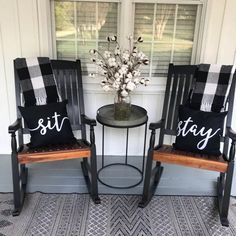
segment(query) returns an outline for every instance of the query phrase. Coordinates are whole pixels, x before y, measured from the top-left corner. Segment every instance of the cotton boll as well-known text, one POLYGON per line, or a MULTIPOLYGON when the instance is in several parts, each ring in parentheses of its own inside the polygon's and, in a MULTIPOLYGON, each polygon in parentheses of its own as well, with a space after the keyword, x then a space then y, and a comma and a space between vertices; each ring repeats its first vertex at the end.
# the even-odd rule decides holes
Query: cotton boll
POLYGON ((110 40, 114 42, 118 41, 117 40, 117 36, 114 35, 110 37, 110 40))
POLYGON ((134 85, 138 85, 140 83, 140 79, 139 78, 135 78, 133 82, 136 84, 134 85))
POLYGON ((141 74, 139 70, 134 70, 133 72, 133 76, 136 77, 136 76, 140 76, 140 74, 141 74))
POLYGON ((133 53, 135 53, 135 55, 138 51, 136 47, 133 47, 133 53))
POLYGON ((127 40, 133 40, 133 36, 131 35, 130 34, 127 38, 129 39, 127 40))
POLYGON ((106 59, 110 58, 111 54, 111 52, 109 51, 104 51, 104 54, 103 55, 105 59, 106 59))
POLYGON ((117 71, 114 76, 116 79, 120 78, 120 75, 117 71))
POLYGON ((145 59, 146 57, 146 55, 142 52, 138 52, 137 57, 141 60, 145 59))
POLYGON ((127 75, 127 78, 132 79, 132 77, 133 77, 131 72, 130 71, 127 75))
POLYGON ((121 89, 123 89, 123 91, 126 87, 126 84, 122 84, 124 85, 121 85, 121 89))
POLYGON ((101 67, 103 67, 105 65, 103 61, 102 60, 98 60, 100 61, 97 61, 97 65, 101 67))
POLYGON ((128 96, 128 93, 125 89, 121 91, 121 96, 126 97, 128 96))
POLYGON ((111 57, 113 58, 109 58, 108 61, 108 63, 110 67, 113 67, 117 65, 116 62, 115 58, 111 57))
POLYGON ((90 55, 91 54, 95 54, 97 51, 94 49, 90 49, 92 50, 89 50, 90 55))
POLYGON ((122 58, 126 61, 130 60, 129 59, 129 53, 128 52, 124 52, 122 55, 122 58))
POLYGON ((145 83, 145 79, 143 78, 141 78, 140 83, 140 84, 144 84, 145 83))
POLYGON ((128 65, 122 65, 121 68, 121 70, 125 72, 126 73, 128 69, 128 65))
POLYGON ((125 81, 126 84, 130 82, 132 80, 130 78, 126 78, 125 81))
POLYGON ((108 85, 104 85, 103 88, 103 90, 107 92, 111 90, 110 86, 108 85))
POLYGON ((144 59, 143 62, 144 65, 148 65, 149 64, 149 60, 148 59, 144 59))
POLYGON ((128 67, 127 65, 122 65, 118 72, 122 75, 125 75, 127 73, 128 67))
POLYGON ((119 76, 120 79, 124 78, 123 77, 123 73, 120 73, 119 76))
POLYGON ((118 54, 119 56, 121 52, 119 47, 116 47, 114 53, 114 54, 118 56, 118 54))
POLYGON ((127 65, 131 68, 133 65, 134 64, 130 61, 128 61, 127 65))
POLYGON ((114 80, 114 84, 113 82, 112 86, 115 90, 119 90, 120 84, 120 82, 116 80, 115 82, 114 80))
POLYGON ((138 36, 137 42, 142 43, 143 42, 143 38, 140 36, 139 38, 138 36))
POLYGON ((100 84, 103 86, 105 85, 107 81, 106 80, 102 80, 100 84))
POLYGON ((136 86, 133 82, 129 82, 128 84, 127 82, 126 89, 132 91, 134 90, 136 86))
POLYGON ((148 79, 146 79, 145 82, 145 86, 149 85, 150 84, 150 80, 148 79))
POLYGON ((91 78, 95 78, 95 74, 94 73, 90 73, 89 76, 91 78))

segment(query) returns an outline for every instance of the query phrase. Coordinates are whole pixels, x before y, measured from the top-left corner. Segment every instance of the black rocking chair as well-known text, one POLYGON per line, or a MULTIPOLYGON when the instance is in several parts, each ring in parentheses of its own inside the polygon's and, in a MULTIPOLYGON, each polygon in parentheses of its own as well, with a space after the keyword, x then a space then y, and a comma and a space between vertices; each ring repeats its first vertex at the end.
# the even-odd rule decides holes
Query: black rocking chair
POLYGON ((183 65, 177 66, 170 64, 169 66, 162 118, 159 122, 150 124, 149 129, 151 130, 151 134, 146 165, 146 169, 142 199, 138 207, 144 207, 148 204, 152 197, 160 180, 163 170, 162 163, 166 163, 179 165, 196 168, 204 169, 219 172, 218 183, 218 206, 221 223, 224 227, 229 225, 228 218, 228 213, 231 189, 233 175, 234 165, 235 151, 236 133, 230 128, 231 124, 234 98, 236 73, 234 75, 227 103, 227 108, 228 112, 226 122, 226 131, 224 137, 220 140, 224 143, 223 154, 219 157, 204 155, 200 155, 173 149, 171 145, 163 145, 164 135, 176 135, 176 130, 178 119, 178 108, 180 104, 185 104, 188 100, 190 92, 194 83, 194 76, 197 66, 195 65, 183 65), (157 128, 160 130, 158 145, 155 144, 155 136, 157 128), (229 155, 228 154, 230 138, 232 140, 229 155), (155 168, 151 167, 154 160, 156 163, 155 168))
MULTIPOLYGON (((92 199, 97 205, 100 201, 98 194, 97 173, 96 147, 95 143, 94 126, 96 126, 96 121, 85 116, 84 111, 84 103, 82 82, 81 67, 80 61, 51 60, 53 70, 61 97, 68 100, 67 109, 69 118, 71 122, 72 130, 81 130, 81 138, 77 143, 51 146, 46 148, 40 147, 41 148, 29 149, 28 147, 24 142, 23 135, 29 133, 28 129, 23 127, 21 115, 17 108, 17 116, 18 118, 8 129, 11 136, 11 145, 12 151, 11 155, 12 163, 13 187, 14 203, 13 217, 19 215, 23 206, 26 189, 28 169, 25 165, 29 163, 44 162, 81 158, 82 160, 81 164, 86 183, 92 199), (85 125, 89 125, 90 129, 90 142, 87 141, 86 134, 86 129, 85 125), (18 143, 17 145, 16 134, 18 130, 18 143), (89 165, 88 158, 90 158, 90 163, 89 165)), ((17 107, 22 105, 22 92, 20 87, 19 78, 15 69, 15 81, 16 103, 17 107)))

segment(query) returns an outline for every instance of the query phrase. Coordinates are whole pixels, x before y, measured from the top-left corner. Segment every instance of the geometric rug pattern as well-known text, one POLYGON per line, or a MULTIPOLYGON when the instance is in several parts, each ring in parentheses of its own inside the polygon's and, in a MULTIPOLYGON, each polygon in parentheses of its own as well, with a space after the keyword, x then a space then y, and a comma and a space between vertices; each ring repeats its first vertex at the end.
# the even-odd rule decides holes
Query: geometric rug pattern
POLYGON ((137 207, 140 200, 140 196, 134 195, 101 195, 102 204, 96 206, 91 200, 88 194, 46 194, 38 193, 27 194, 24 207, 19 217, 11 217, 11 211, 13 207, 12 194, 0 194, 0 236, 86 236, 150 236, 154 235, 159 236, 230 236, 236 236, 236 200, 232 198, 229 214, 230 227, 222 227, 219 220, 218 212, 216 208, 216 198, 212 197, 169 196, 154 196, 149 205, 143 209, 137 207))

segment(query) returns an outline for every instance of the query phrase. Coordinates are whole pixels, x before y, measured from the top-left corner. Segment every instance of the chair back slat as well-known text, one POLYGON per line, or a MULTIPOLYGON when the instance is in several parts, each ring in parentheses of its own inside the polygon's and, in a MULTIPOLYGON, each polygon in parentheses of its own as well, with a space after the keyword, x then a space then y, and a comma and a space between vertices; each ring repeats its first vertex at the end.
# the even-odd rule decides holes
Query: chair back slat
POLYGON ((194 76, 197 66, 195 65, 182 65, 176 66, 170 63, 169 67, 166 86, 166 91, 164 101, 164 105, 163 110, 162 117, 165 121, 164 129, 161 133, 161 135, 167 134, 170 135, 174 135, 176 132, 176 128, 178 121, 178 109, 180 104, 185 104, 188 99, 189 93, 192 87, 194 76))
MULTIPOLYGON (((80 104, 79 95, 80 91, 77 88, 78 81, 80 77, 78 74, 78 68, 72 66, 72 67, 63 65, 63 61, 52 60, 52 64, 53 70, 55 77, 59 93, 61 96, 62 100, 68 100, 67 108, 68 116, 70 120, 71 124, 73 130, 76 130, 81 129, 80 115, 79 102, 80 104)), ((64 62, 68 64, 68 61, 64 62)), ((73 63, 77 63, 75 62, 70 62, 73 63)))
POLYGON ((173 111, 174 111, 173 118, 173 120, 171 128, 173 131, 173 129, 175 130, 177 126, 178 120, 178 113, 179 105, 182 103, 183 99, 184 84, 186 79, 186 76, 182 74, 178 75, 179 78, 178 79, 178 86, 176 99, 175 104, 173 111))
POLYGON ((191 89, 193 89, 192 85, 194 84, 193 78, 194 80, 194 75, 190 74, 186 74, 185 81, 183 96, 183 98, 181 102, 184 104, 186 103, 189 98, 190 93, 191 89))
MULTIPOLYGON (((235 94, 236 78, 236 73, 235 71, 233 78, 230 90, 229 95, 227 99, 226 110, 228 111, 227 116, 226 122, 225 126, 227 127, 231 127, 233 111, 234 101, 235 94)), ((228 153, 229 142, 229 138, 225 137, 224 140, 224 146, 223 153, 226 157, 228 153)))
POLYGON ((178 84, 178 77, 179 76, 175 75, 172 77, 172 81, 171 94, 169 102, 168 111, 168 116, 166 125, 166 129, 171 129, 172 124, 173 120, 174 111, 175 106, 176 96, 177 94, 176 93, 178 86, 177 88, 178 84))
POLYGON ((23 98, 22 92, 19 81, 19 78, 16 70, 16 66, 15 63, 16 63, 14 60, 14 67, 15 83, 15 93, 16 101, 17 113, 17 117, 21 117, 20 110, 19 112, 18 106, 22 106, 23 102, 22 104, 22 96, 23 98))
MULTIPOLYGON (((170 93, 172 85, 173 80, 171 79, 169 79, 169 76, 173 75, 172 74, 172 72, 171 72, 173 69, 173 64, 171 64, 169 65, 168 78, 166 83, 166 87, 164 101, 162 116, 162 118, 166 118, 167 116, 167 110, 169 109, 167 109, 169 105, 170 95, 170 93)), ((166 130, 166 121, 164 127, 166 130)))

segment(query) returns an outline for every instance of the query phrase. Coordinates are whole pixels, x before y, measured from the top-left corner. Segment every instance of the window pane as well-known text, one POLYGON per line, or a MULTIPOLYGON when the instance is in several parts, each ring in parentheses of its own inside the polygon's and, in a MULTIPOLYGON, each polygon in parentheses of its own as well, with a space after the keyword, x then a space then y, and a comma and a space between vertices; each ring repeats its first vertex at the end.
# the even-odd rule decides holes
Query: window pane
POLYGON ((75 37, 75 33, 74 16, 74 3, 72 2, 55 2, 55 11, 56 31, 56 35, 57 39, 70 39, 75 37))
POLYGON ((77 2, 76 5, 77 20, 78 36, 77 34, 78 39, 87 40, 92 39, 96 39, 96 4, 92 2, 77 2))
POLYGON ((156 7, 156 15, 154 25, 155 29, 155 33, 154 37, 155 41, 172 41, 173 39, 174 24, 175 18, 175 5, 171 4, 158 4, 156 7))
POLYGON ((100 40, 104 40, 108 35, 117 35, 118 30, 117 29, 118 19, 117 21, 118 12, 117 3, 98 3, 98 30, 99 38, 100 40))
POLYGON ((81 61, 83 73, 86 75, 91 72, 95 71, 94 66, 91 62, 89 51, 91 49, 97 49, 101 42, 105 42, 107 35, 117 35, 118 29, 118 3, 101 2, 93 1, 63 1, 55 0, 55 14, 56 36, 56 46, 58 59, 74 59, 79 58, 81 61))
POLYGON ((192 45, 190 44, 175 44, 174 55, 173 59, 173 63, 178 64, 182 64, 182 65, 186 64, 190 64, 191 62, 192 49, 192 45))
POLYGON ((195 26, 197 7, 196 5, 178 5, 178 10, 177 21, 176 30, 175 41, 173 58, 173 62, 177 64, 189 64, 191 63, 191 59, 193 43, 195 26))
POLYGON ((60 59, 75 60, 76 58, 75 48, 75 44, 74 41, 57 41, 57 58, 60 59))
POLYGON ((135 4, 135 16, 134 33, 134 37, 137 38, 138 38, 141 34, 144 40, 145 41, 150 41, 152 40, 153 28, 154 8, 154 4, 135 4))
POLYGON ((94 67, 91 61, 91 55, 89 54, 89 50, 95 48, 96 48, 96 42, 83 41, 79 41, 77 44, 77 52, 78 50, 77 58, 80 58, 81 60, 81 64, 82 74, 87 75, 89 72, 90 74, 91 69, 94 68, 94 67))
MULTIPOLYGON (((152 47, 151 43, 144 43, 146 42, 143 43, 139 45, 139 48, 149 59, 151 55, 151 45, 152 47)), ((141 76, 148 77, 149 77, 150 69, 150 65, 146 65, 142 67, 141 70, 141 76)))
POLYGON ((164 76, 166 73, 168 69, 168 66, 171 60, 171 58, 172 44, 168 43, 155 43, 154 46, 152 62, 152 76, 156 77, 157 76, 164 76))
POLYGON ((176 29, 176 33, 175 40, 179 42, 179 41, 183 41, 183 43, 192 43, 193 41, 195 26, 196 14, 197 10, 197 6, 195 5, 179 5, 178 8, 177 24, 176 29))
POLYGON ((149 50, 151 51, 145 53, 150 56, 151 64, 149 68, 151 72, 150 76, 162 76, 167 74, 168 66, 171 61, 177 64, 190 64, 191 62, 193 44, 197 11, 198 5, 174 4, 151 4, 135 3, 135 10, 134 33, 135 37, 140 36, 144 37, 144 42, 150 42, 149 50))
POLYGON ((105 42, 104 40, 104 42, 99 42, 98 44, 98 48, 99 52, 103 52, 107 50, 109 50, 114 51, 116 46, 116 43, 112 43, 112 41, 109 45, 106 40, 105 42))

